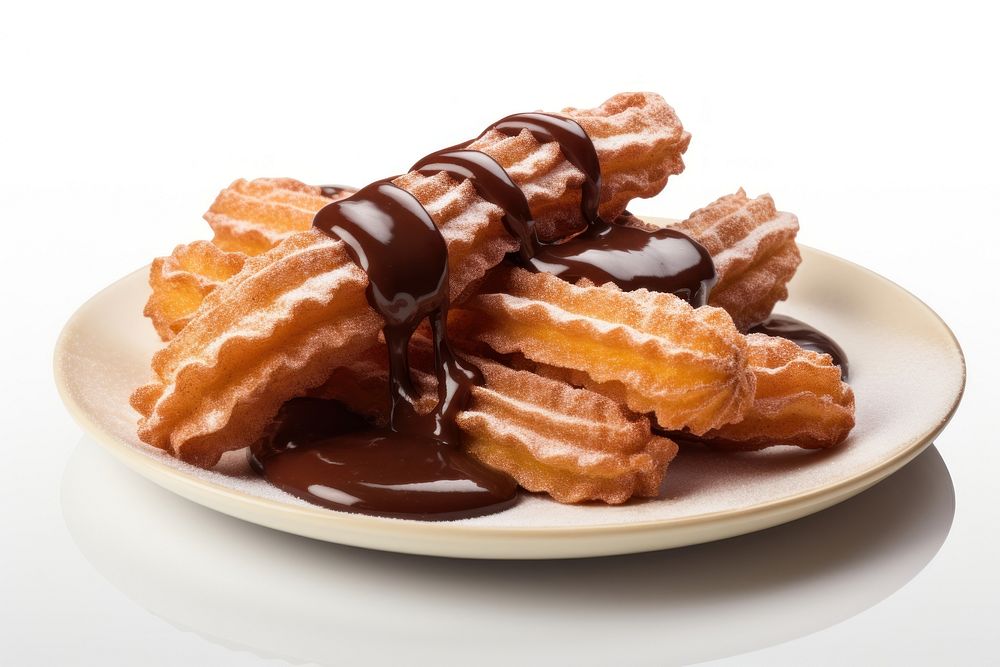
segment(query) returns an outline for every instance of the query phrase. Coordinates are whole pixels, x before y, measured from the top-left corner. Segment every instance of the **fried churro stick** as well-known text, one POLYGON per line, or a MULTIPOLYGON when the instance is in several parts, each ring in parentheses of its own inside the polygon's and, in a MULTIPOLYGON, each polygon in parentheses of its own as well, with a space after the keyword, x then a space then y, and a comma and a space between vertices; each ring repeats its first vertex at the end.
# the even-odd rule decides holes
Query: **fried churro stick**
POLYGON ((162 340, 168 340, 184 327, 201 304, 205 296, 241 269, 245 259, 244 254, 226 252, 206 241, 197 241, 189 244, 177 246, 171 255, 155 259, 151 266, 149 280, 152 292, 143 312, 153 323, 162 340))
POLYGON ((795 239, 799 225, 795 215, 777 211, 769 194, 750 200, 741 189, 693 213, 675 226, 703 245, 710 253, 715 264, 718 280, 710 295, 709 304, 727 309, 741 332, 765 319, 778 301, 788 298, 787 285, 802 260, 795 239))
POLYGON ((168 341, 187 324, 208 293, 241 269, 247 255, 254 255, 273 246, 276 241, 288 235, 287 229, 294 227, 307 228, 316 212, 324 206, 349 194, 344 192, 332 197, 322 196, 320 188, 286 178, 270 178, 251 181, 237 180, 220 194, 205 217, 216 233, 212 242, 198 241, 177 247, 171 255, 157 258, 152 262, 149 279, 151 293, 143 313, 150 318, 162 340, 168 341))
MULTIPOLYGON (((224 451, 242 447, 256 439, 283 402, 323 382, 336 367, 343 365, 375 342, 381 323, 364 298, 367 276, 349 259, 343 243, 314 230, 292 234, 269 252, 248 259, 242 271, 210 294, 189 324, 153 360, 154 380, 133 392, 132 405, 140 414, 138 437, 196 465, 213 466, 224 451)), ((666 166, 667 158, 687 146, 686 134, 663 99, 651 94, 628 94, 613 98, 597 109, 567 113, 590 134, 605 172, 600 211, 608 216, 619 214, 629 196, 651 196, 662 188, 679 159, 666 166)), ((411 172, 394 182, 417 197, 440 228, 449 248, 450 294, 456 304, 483 275, 517 245, 502 226, 502 209, 480 198, 470 181, 456 181, 444 172, 427 178, 411 172)), ((579 193, 575 191, 584 176, 564 159, 555 143, 539 144, 528 131, 511 138, 491 131, 473 145, 499 162, 527 195, 534 216, 540 220, 579 220, 579 193)))
POLYGON ((225 250, 255 255, 266 251, 294 232, 309 229, 315 214, 327 204, 347 196, 347 192, 331 197, 324 196, 320 187, 306 184, 291 178, 263 178, 250 181, 238 179, 220 193, 204 217, 215 233, 213 243, 225 250))
POLYGON ((480 363, 486 386, 474 388, 471 406, 457 416, 467 450, 487 465, 506 471, 526 490, 546 492, 559 502, 572 503, 595 499, 616 505, 634 496, 657 497, 668 464, 677 453, 677 446, 672 440, 652 435, 648 419, 634 415, 612 400, 584 389, 580 389, 524 371, 516 371, 495 363, 480 363))
MULTIPOLYGON (((570 503, 595 500, 617 505, 633 497, 657 497, 667 466, 679 449, 673 441, 652 434, 649 419, 635 415, 605 396, 522 370, 514 370, 480 357, 465 357, 483 374, 484 384, 474 388, 469 406, 456 417, 468 452, 486 464, 509 473, 525 490, 547 493, 559 502, 570 503)), ((340 369, 314 394, 339 400, 353 410, 386 421, 388 410, 388 374, 384 349, 380 346, 340 369)), ((414 371, 414 379, 423 392, 417 410, 431 410, 436 393, 434 376, 426 371, 414 371)), ((425 369, 430 367, 428 347, 412 351, 411 362, 425 369)))
MULTIPOLYGON (((575 119, 586 118, 585 128, 597 147, 605 187, 613 194, 603 199, 600 212, 611 219, 620 214, 631 199, 661 190, 669 176, 683 172, 683 156, 691 137, 683 130, 672 109, 658 96, 646 93, 618 94, 596 109, 565 109, 562 113, 575 119), (621 141, 622 147, 613 150, 607 144, 597 145, 603 140, 621 141), (639 161, 646 166, 637 170, 639 161)), ((272 247, 292 233, 308 230, 315 214, 332 200, 320 196, 320 188, 286 178, 276 179, 238 180, 221 192, 204 217, 216 233, 214 243, 227 250, 258 254, 272 247)), ((538 147, 528 133, 510 139, 495 130, 470 144, 472 151, 487 145, 500 152, 508 151, 513 155, 532 154, 531 161, 511 160, 507 171, 517 183, 525 182, 524 191, 536 221, 538 234, 544 239, 560 238, 581 228, 581 219, 574 213, 580 202, 581 173, 571 174, 557 144, 538 147), (551 182, 533 182, 540 166, 550 173, 551 182), (554 197, 549 185, 565 181, 567 188, 554 197)))
MULTIPOLYGON (((840 370, 827 355, 805 350, 789 340, 758 334, 747 335, 749 368, 756 378, 756 387, 753 401, 739 421, 721 426, 693 439, 721 449, 742 450, 755 450, 777 445, 791 445, 809 449, 827 448, 843 443, 853 426, 855 403, 853 391, 840 377, 840 370)), ((583 372, 530 361, 517 356, 513 366, 574 386, 585 387, 616 400, 622 400, 621 386, 611 383, 596 383, 583 372)))
POLYGON ((610 284, 599 286, 574 286, 554 276, 514 268, 499 270, 494 278, 498 291, 473 297, 464 307, 479 317, 467 319, 471 330, 465 334, 486 343, 502 355, 519 352, 532 361, 568 369, 586 375, 597 390, 616 399, 638 413, 655 413, 660 426, 670 429, 686 428, 697 435, 740 418, 753 398, 754 378, 747 368, 746 343, 724 310, 710 307, 695 309, 674 295, 640 290, 624 292, 610 284))
POLYGON ((852 390, 841 378, 841 369, 832 363, 830 356, 803 349, 791 341, 762 334, 747 335, 750 367, 757 379, 754 401, 742 420, 708 432, 700 438, 715 446, 732 449, 751 450, 782 444, 814 449, 831 447, 843 442, 854 425, 855 398, 852 390))

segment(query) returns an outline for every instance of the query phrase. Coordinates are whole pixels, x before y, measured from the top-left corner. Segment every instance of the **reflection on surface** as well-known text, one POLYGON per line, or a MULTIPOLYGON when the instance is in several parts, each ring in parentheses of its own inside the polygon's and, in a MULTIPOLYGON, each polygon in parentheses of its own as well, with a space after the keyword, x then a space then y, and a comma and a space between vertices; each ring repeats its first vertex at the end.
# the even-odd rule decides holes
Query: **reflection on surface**
POLYGON ((585 560, 528 562, 455 560, 381 553, 315 541, 248 524, 181 499, 125 469, 91 441, 83 439, 69 463, 63 480, 62 505, 69 530, 83 554, 110 582, 142 606, 180 628, 194 631, 215 643, 299 662, 348 665, 358 661, 450 664, 474 656, 478 664, 508 664, 513 661, 603 664, 629 656, 656 656, 647 662, 670 664, 697 662, 763 648, 830 626, 863 611, 898 590, 932 559, 948 534, 954 513, 954 492, 948 471, 934 446, 874 489, 823 512, 776 528, 715 543, 656 553, 585 560))

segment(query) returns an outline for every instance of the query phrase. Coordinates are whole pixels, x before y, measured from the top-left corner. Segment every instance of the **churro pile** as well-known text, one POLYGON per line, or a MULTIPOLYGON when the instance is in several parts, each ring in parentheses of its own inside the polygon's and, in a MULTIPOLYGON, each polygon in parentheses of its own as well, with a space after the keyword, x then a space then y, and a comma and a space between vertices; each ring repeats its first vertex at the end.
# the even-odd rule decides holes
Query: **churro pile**
MULTIPOLYGON (((796 216, 778 211, 769 195, 751 199, 741 190, 712 202, 674 226, 709 252, 717 275, 706 305, 695 306, 673 294, 563 278, 526 269, 510 260, 520 246, 503 221, 505 211, 468 181, 450 174, 410 171, 391 181, 414 197, 429 215, 448 247, 449 340, 461 359, 482 375, 455 419, 465 451, 483 464, 511 475, 522 488, 567 503, 590 501, 621 503, 635 497, 659 497, 670 461, 688 446, 748 450, 778 445, 823 449, 843 443, 854 424, 854 395, 829 355, 805 349, 790 340, 747 331, 769 317, 799 265, 796 216)), ((213 467, 224 453, 257 443, 286 402, 301 395, 335 400, 377 425, 390 421, 389 374, 382 318, 369 304, 369 277, 343 243, 311 226, 319 210, 352 194, 283 178, 236 181, 220 193, 205 215, 215 238, 186 244, 151 263, 149 300, 144 311, 166 345, 152 357, 152 379, 133 393, 140 439, 196 466, 213 467)), ((560 111, 587 132, 600 164, 599 218, 640 226, 642 221, 624 213, 630 199, 656 196, 682 168, 690 137, 669 105, 655 93, 618 94, 597 108, 560 111)), ((527 129, 512 135, 491 129, 465 147, 493 159, 525 195, 539 242, 556 243, 588 227, 581 205, 586 177, 556 141, 543 141, 527 129)), ((430 333, 420 328, 410 343, 409 360, 417 412, 430 412, 438 395, 430 333)))

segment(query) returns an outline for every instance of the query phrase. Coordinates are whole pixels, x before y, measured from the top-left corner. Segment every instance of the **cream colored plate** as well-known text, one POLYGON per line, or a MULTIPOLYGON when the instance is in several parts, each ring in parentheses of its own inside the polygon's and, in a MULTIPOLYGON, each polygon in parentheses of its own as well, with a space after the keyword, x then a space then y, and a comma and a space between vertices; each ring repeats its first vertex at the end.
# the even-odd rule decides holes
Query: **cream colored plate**
POLYGON ((803 263, 790 287, 791 297, 777 311, 808 321, 836 339, 848 353, 857 401, 857 425, 845 445, 830 451, 808 452, 782 447, 756 453, 726 455, 686 448, 670 466, 662 499, 612 507, 600 505, 564 506, 531 494, 507 512, 458 522, 424 522, 376 518, 316 508, 277 490, 250 473, 240 452, 228 455, 214 472, 195 469, 139 442, 135 436, 135 415, 126 402, 132 389, 149 377, 148 360, 160 343, 141 311, 148 294, 145 268, 123 278, 85 303, 66 324, 55 350, 55 376, 63 401, 81 426, 129 467, 182 497, 237 518, 284 531, 333 542, 397 552, 472 558, 556 558, 598 556, 664 549, 725 538, 766 528, 813 513, 853 496, 896 471, 921 452, 944 427, 958 405, 964 387, 965 369, 961 350, 951 331, 932 310, 900 287, 863 268, 820 251, 803 247, 803 263))

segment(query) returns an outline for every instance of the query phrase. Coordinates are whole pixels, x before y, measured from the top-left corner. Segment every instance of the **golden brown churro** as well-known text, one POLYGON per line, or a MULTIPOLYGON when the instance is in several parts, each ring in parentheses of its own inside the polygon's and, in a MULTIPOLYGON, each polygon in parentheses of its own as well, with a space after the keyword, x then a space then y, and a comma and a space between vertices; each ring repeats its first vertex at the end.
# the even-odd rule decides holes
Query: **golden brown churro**
POLYGON ((264 178, 251 181, 238 179, 220 193, 204 217, 215 233, 213 243, 226 250, 252 255, 266 251, 294 232, 308 230, 314 216, 324 206, 349 194, 344 192, 332 197, 324 196, 320 187, 309 185, 291 178, 264 178))
POLYGON ((798 221, 795 215, 777 211, 769 194, 750 200, 741 189, 693 213, 675 226, 703 245, 710 253, 715 264, 718 280, 711 293, 709 303, 727 310, 742 332, 767 317, 777 302, 787 298, 787 285, 801 261, 795 239, 798 229, 798 221))
POLYGON ((473 312, 471 335, 503 354, 518 352, 533 361, 586 375, 586 384, 623 402, 635 412, 654 413, 663 428, 686 429, 699 434, 740 418, 752 399, 755 378, 747 369, 746 343, 724 310, 710 307, 695 309, 674 295, 640 290, 624 292, 610 284, 599 286, 574 286, 548 274, 534 274, 518 268, 501 271, 492 286, 500 289, 473 298, 463 307, 473 312))
POLYGON ((149 280, 152 292, 143 312, 150 319, 162 339, 169 340, 188 323, 206 296, 242 268, 245 258, 244 254, 227 252, 206 241, 197 241, 189 244, 177 246, 171 255, 154 259, 151 266, 149 280))
POLYGON ((756 391, 753 403, 740 421, 722 426, 703 435, 702 439, 720 447, 747 450, 783 444, 813 449, 830 447, 842 443, 854 425, 855 401, 853 391, 841 378, 841 369, 833 364, 830 356, 803 349, 790 340, 755 333, 748 336, 749 364, 756 378, 756 391))

